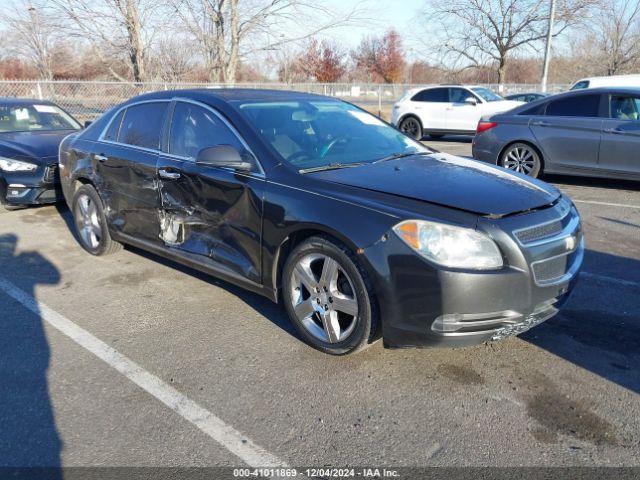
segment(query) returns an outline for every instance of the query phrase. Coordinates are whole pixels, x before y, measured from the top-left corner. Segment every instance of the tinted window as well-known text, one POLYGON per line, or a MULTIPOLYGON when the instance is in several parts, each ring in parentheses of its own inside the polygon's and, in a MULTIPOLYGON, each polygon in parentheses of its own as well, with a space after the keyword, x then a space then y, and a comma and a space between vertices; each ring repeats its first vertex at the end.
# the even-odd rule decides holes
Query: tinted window
POLYGON ((470 92, 464 89, 460 88, 450 88, 449 91, 449 101, 455 103, 463 103, 468 98, 476 98, 470 92))
POLYGON ((194 158, 202 149, 219 145, 231 145, 242 151, 244 147, 232 131, 212 112, 199 106, 183 102, 179 102, 174 109, 170 138, 169 152, 175 155, 194 158))
POLYGON ((117 141, 118 134, 124 113, 125 110, 121 110, 111 123, 107 131, 104 136, 104 140, 113 141, 117 141))
POLYGON ((589 81, 579 81, 581 82, 577 82, 570 90, 574 90, 585 89, 589 87, 590 83, 589 81))
POLYGON ((520 112, 518 115, 531 116, 539 115, 543 115, 544 114, 545 104, 543 103, 526 109, 520 112))
POLYGON ((600 95, 594 94, 589 95, 579 95, 562 98, 551 102, 547 104, 546 115, 551 116, 586 117, 599 117, 600 95))
POLYGON ((611 118, 622 120, 631 120, 636 121, 640 119, 640 97, 617 95, 611 96, 611 103, 610 114, 611 118))
POLYGON ((412 98, 413 101, 430 102, 449 102, 448 95, 448 88, 435 88, 421 91, 412 98))
POLYGON ((141 147, 153 149, 159 149, 161 128, 162 128, 167 103, 148 103, 137 105, 127 108, 121 125, 118 137, 119 142, 141 147))

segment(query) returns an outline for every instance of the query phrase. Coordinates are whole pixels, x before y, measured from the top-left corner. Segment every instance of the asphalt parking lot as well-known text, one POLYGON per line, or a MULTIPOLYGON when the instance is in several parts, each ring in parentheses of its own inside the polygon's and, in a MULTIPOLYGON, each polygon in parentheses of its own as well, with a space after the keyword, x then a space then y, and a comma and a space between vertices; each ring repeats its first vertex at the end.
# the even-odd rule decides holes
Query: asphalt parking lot
MULTIPOLYGON (((451 350, 385 350, 379 343, 352 357, 329 357, 308 347, 295 336, 283 310, 266 299, 146 253, 128 248, 113 256, 95 258, 84 252, 73 237, 69 210, 61 205, 9 212, 0 208, 0 426, 0 465, 35 466, 230 466, 271 461, 296 466, 495 466, 640 465, 640 184, 564 177, 546 178, 573 198, 582 214, 587 245, 584 273, 563 313, 520 337, 471 348, 451 350)), ((466 156, 471 151, 468 139, 427 142, 440 150, 466 156)))

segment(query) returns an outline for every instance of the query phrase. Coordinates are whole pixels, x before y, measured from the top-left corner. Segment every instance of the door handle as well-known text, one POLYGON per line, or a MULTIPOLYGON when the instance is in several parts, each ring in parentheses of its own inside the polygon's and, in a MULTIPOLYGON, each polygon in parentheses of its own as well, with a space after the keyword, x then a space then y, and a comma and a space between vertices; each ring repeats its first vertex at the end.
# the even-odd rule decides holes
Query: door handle
POLYGON ((95 154, 94 157, 97 161, 102 162, 106 162, 108 159, 108 157, 102 154, 95 154))
POLYGON ((181 176, 181 174, 176 172, 170 172, 166 170, 162 169, 160 169, 158 173, 161 178, 172 180, 179 179, 181 176))
POLYGON ((535 121, 531 123, 534 126, 538 126, 545 127, 550 126, 550 123, 545 121, 535 121))
POLYGON ((624 134, 624 131, 623 131, 618 128, 606 128, 608 129, 604 129, 605 134, 606 133, 615 134, 624 134))

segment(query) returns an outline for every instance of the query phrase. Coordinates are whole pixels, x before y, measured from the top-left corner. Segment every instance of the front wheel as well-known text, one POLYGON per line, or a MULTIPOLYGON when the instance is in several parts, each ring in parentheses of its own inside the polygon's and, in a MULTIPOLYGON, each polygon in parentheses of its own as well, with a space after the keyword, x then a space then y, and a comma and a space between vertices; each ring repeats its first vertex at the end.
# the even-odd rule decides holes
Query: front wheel
POLYGON ((423 136, 422 126, 420 122, 416 117, 411 116, 402 120, 399 126, 400 130, 407 135, 417 140, 421 140, 423 136))
POLYGON ((502 155, 500 163, 504 168, 536 178, 542 173, 542 164, 540 156, 536 150, 531 145, 524 143, 514 143, 507 148, 502 155))
POLYGON ((377 324, 377 314, 372 290, 366 274, 351 251, 345 246, 324 237, 311 237, 296 247, 289 256, 283 269, 283 300, 291 321, 306 342, 315 348, 326 353, 337 355, 352 353, 365 347, 374 340, 377 324))
POLYGON ((102 203, 98 193, 93 186, 87 184, 80 187, 76 192, 73 198, 72 205, 72 209, 74 221, 81 246, 88 252, 93 255, 99 256, 113 253, 121 249, 121 244, 112 240, 108 230, 107 223, 103 210, 102 203))

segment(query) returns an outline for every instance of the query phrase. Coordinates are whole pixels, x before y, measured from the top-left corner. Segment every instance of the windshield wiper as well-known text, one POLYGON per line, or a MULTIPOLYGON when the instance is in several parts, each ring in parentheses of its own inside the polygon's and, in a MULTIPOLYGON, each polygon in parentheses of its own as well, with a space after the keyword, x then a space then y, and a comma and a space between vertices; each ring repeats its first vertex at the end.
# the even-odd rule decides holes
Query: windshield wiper
POLYGON ((315 167, 311 167, 304 169, 300 169, 299 172, 303 174, 308 173, 323 171, 361 166, 365 165, 365 163, 359 162, 353 163, 332 163, 325 165, 315 167))
POLYGON ((382 158, 374 161, 373 164, 375 164, 406 157, 417 155, 431 155, 435 152, 412 152, 410 153, 404 152, 402 153, 395 153, 391 155, 382 158))

